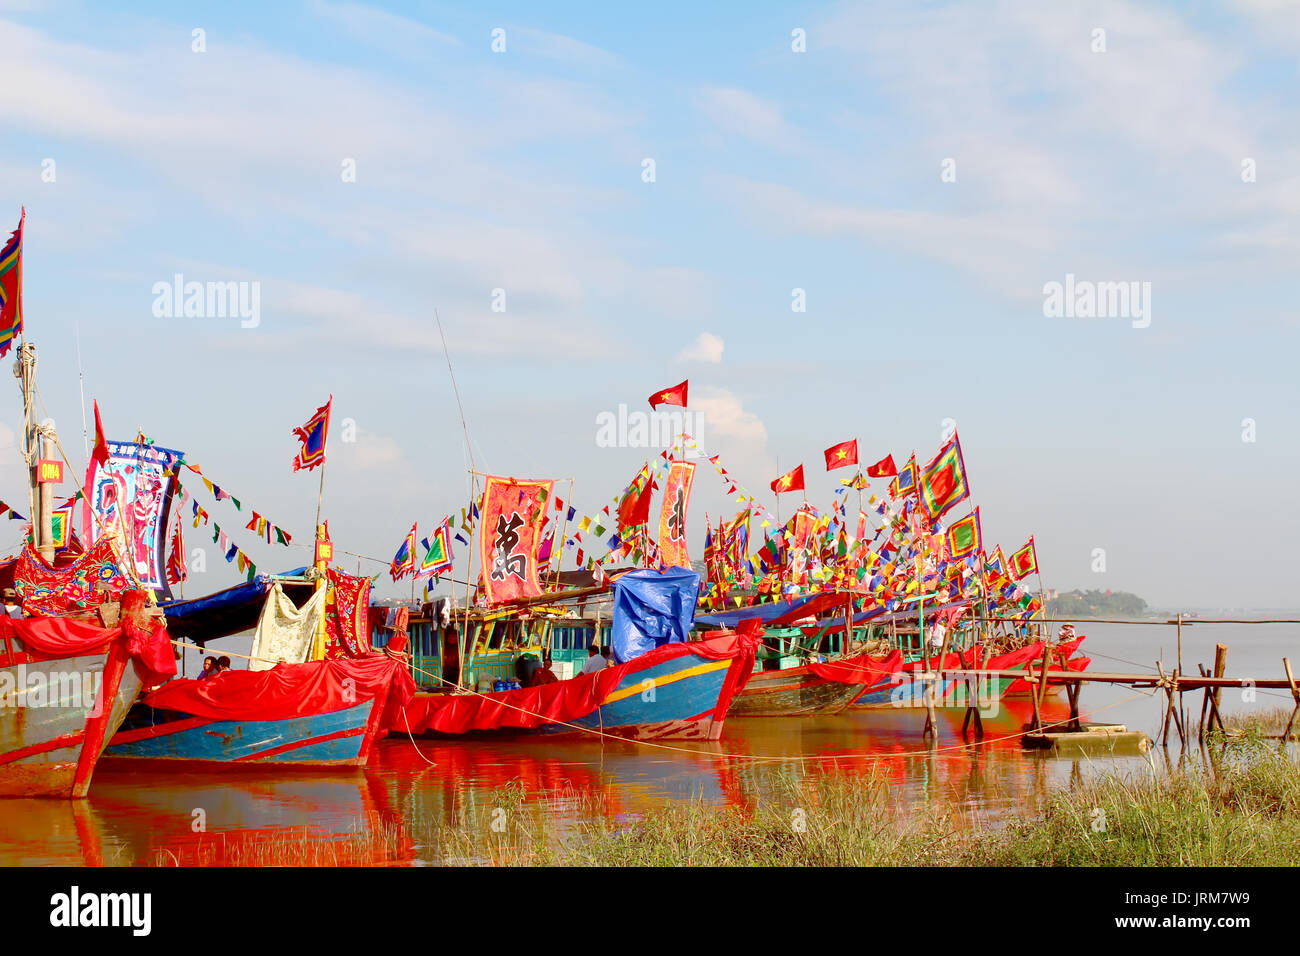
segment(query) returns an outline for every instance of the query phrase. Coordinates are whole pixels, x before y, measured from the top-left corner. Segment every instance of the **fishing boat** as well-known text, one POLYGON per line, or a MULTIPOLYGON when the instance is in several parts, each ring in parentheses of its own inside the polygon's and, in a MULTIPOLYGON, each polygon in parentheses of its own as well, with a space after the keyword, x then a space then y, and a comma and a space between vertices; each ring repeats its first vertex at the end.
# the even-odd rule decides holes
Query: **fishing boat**
POLYGON ((171 649, 162 626, 142 626, 144 597, 139 591, 123 594, 126 609, 119 624, 111 627, 72 618, 53 617, 22 619, 0 617, 0 738, 0 796, 85 798, 103 750, 145 683, 156 683, 175 671, 171 649))
POLYGON ((667 644, 629 661, 548 685, 487 693, 418 693, 405 708, 405 721, 413 733, 435 736, 463 736, 484 733, 589 736, 604 735, 643 740, 674 739, 719 740, 734 696, 750 680, 759 634, 742 630, 709 638, 667 644))
POLYGON ((153 765, 182 769, 218 768, 234 764, 306 770, 364 765, 377 740, 394 727, 401 707, 416 690, 405 659, 353 641, 354 654, 319 658, 317 638, 323 630, 327 645, 348 622, 333 614, 328 625, 320 612, 328 593, 299 569, 276 575, 256 574, 253 580, 198 599, 167 601, 161 607, 173 635, 199 646, 257 628, 248 669, 224 671, 201 679, 176 679, 146 694, 108 744, 103 760, 107 768, 153 765), (282 653, 283 662, 261 659, 258 654, 282 653), (272 648, 264 636, 272 632, 283 642, 272 648))
MULTIPOLYGON (((517 603, 512 611, 465 615, 470 626, 463 656, 464 668, 451 692, 419 693, 404 710, 412 733, 440 736, 483 734, 605 735, 635 739, 719 739, 732 701, 750 679, 762 631, 754 624, 701 639, 690 639, 700 576, 685 567, 658 571, 625 571, 601 587, 546 593, 517 603), (615 663, 603 669, 538 686, 487 690, 522 671, 521 662, 580 653, 587 660, 587 646, 573 647, 597 632, 608 636, 615 663), (598 619, 591 631, 575 626, 572 613, 553 606, 559 602, 591 599, 611 585, 615 595, 608 633, 598 619), (480 668, 485 659, 502 677, 488 685, 480 668)), ((415 637, 415 647, 427 650, 430 639, 422 632, 415 637)), ((425 679, 445 680, 440 671, 421 670, 425 679)), ((416 658, 437 667, 426 655, 416 658)))
MULTIPOLYGON (((165 629, 139 582, 122 575, 111 539, 82 552, 71 529, 73 499, 56 509, 54 488, 66 478, 62 448, 52 422, 37 422, 35 406, 37 347, 25 339, 22 306, 22 246, 25 210, 18 227, 0 251, 0 356, 17 344, 16 374, 23 394, 24 426, 21 450, 27 470, 31 519, 30 534, 20 553, 0 569, 6 607, 0 621, 0 796, 85 797, 103 749, 142 688, 175 674, 175 662, 165 629)), ((0 511, 17 514, 6 504, 0 511)))
POLYGON ((137 714, 114 735, 104 753, 105 768, 138 766, 147 763, 174 769, 214 769, 234 765, 310 770, 364 765, 381 735, 398 726, 401 707, 415 692, 405 664, 380 652, 364 658, 284 664, 265 671, 231 670, 203 680, 176 679, 145 696, 137 714))

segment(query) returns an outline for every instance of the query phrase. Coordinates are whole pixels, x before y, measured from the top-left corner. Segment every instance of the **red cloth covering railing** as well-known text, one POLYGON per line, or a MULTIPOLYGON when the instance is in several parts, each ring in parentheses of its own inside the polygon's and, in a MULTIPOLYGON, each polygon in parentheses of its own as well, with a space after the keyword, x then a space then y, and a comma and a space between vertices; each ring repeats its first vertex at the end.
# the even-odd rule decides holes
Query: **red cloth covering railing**
POLYGON ((846 684, 863 684, 870 687, 899 671, 902 665, 902 652, 896 649, 883 659, 877 660, 864 653, 855 657, 819 663, 811 663, 807 665, 808 672, 816 677, 832 682, 846 684))
POLYGON ((338 711, 370 700, 387 698, 381 728, 403 727, 397 720, 404 705, 415 695, 415 686, 405 664, 380 653, 365 657, 278 665, 265 671, 229 670, 203 680, 183 679, 172 681, 144 697, 144 702, 153 707, 219 720, 280 720, 338 711))
POLYGON ((453 734, 500 729, 534 729, 547 724, 571 722, 591 714, 627 676, 683 656, 692 655, 709 660, 733 659, 712 718, 722 721, 733 697, 747 684, 762 631, 757 621, 743 622, 736 632, 723 634, 706 640, 666 644, 623 664, 614 665, 597 672, 545 685, 484 695, 418 695, 405 708, 411 731, 453 734))
POLYGON ((35 660, 55 660, 107 652, 113 643, 125 637, 127 654, 134 660, 145 686, 161 683, 176 674, 176 662, 165 626, 160 622, 151 629, 142 627, 129 620, 114 628, 103 628, 91 623, 63 617, 45 617, 22 619, 0 617, 0 650, 8 650, 8 639, 15 638, 22 642, 25 651, 35 660))
POLYGON ((132 585, 121 571, 109 538, 105 537, 67 565, 51 567, 30 546, 26 546, 18 558, 14 571, 15 588, 20 603, 27 615, 54 616, 90 610, 110 600, 114 600, 132 585))

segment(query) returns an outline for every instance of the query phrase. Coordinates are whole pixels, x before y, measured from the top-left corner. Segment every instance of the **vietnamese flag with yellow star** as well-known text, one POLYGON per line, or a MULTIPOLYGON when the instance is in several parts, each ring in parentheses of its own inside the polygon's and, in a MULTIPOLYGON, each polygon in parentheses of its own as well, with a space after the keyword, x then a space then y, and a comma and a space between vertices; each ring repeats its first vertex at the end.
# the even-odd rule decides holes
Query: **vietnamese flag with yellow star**
POLYGON ((772 491, 778 494, 786 492, 804 490, 805 486, 803 465, 801 464, 794 469, 777 479, 771 482, 772 491))
POLYGON ((650 396, 648 400, 652 410, 661 404, 665 404, 685 407, 687 404, 688 380, 675 386, 661 390, 650 396))
POLYGON ((891 454, 874 464, 867 467, 866 471, 867 477, 892 477, 898 475, 898 471, 891 454))
POLYGON ((856 438, 832 446, 824 451, 826 466, 827 471, 842 467, 858 464, 858 452, 856 438))

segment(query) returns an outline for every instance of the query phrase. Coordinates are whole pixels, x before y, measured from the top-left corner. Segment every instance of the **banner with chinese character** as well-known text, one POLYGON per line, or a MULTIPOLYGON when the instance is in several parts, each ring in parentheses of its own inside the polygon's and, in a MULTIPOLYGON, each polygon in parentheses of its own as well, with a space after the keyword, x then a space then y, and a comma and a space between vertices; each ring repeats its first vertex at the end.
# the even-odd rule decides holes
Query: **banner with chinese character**
POLYGON ((540 594, 537 557, 541 531, 554 482, 547 480, 519 480, 489 476, 485 488, 479 539, 483 592, 489 606, 540 594))
POLYGON ((666 565, 690 568, 691 564, 688 552, 686 533, 687 514, 695 470, 695 462, 672 461, 665 485, 659 527, 659 545, 662 562, 666 565))
POLYGON ((83 538, 88 548, 103 536, 105 528, 121 528, 124 557, 143 586, 152 589, 164 600, 171 597, 166 571, 166 543, 173 497, 177 484, 175 473, 177 462, 183 457, 181 452, 139 442, 118 442, 108 441, 108 460, 103 463, 92 457, 87 473, 85 510, 83 516, 83 538))

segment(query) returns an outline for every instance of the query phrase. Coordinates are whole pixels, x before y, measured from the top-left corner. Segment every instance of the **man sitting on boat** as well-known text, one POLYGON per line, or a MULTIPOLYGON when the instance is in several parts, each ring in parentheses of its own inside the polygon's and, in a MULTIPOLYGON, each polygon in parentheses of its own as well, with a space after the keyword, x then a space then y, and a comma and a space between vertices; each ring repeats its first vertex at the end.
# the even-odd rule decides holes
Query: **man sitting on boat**
POLYGON ((589 657, 581 669, 581 674, 592 674, 604 669, 610 663, 602 656, 600 647, 593 643, 588 648, 589 657))

